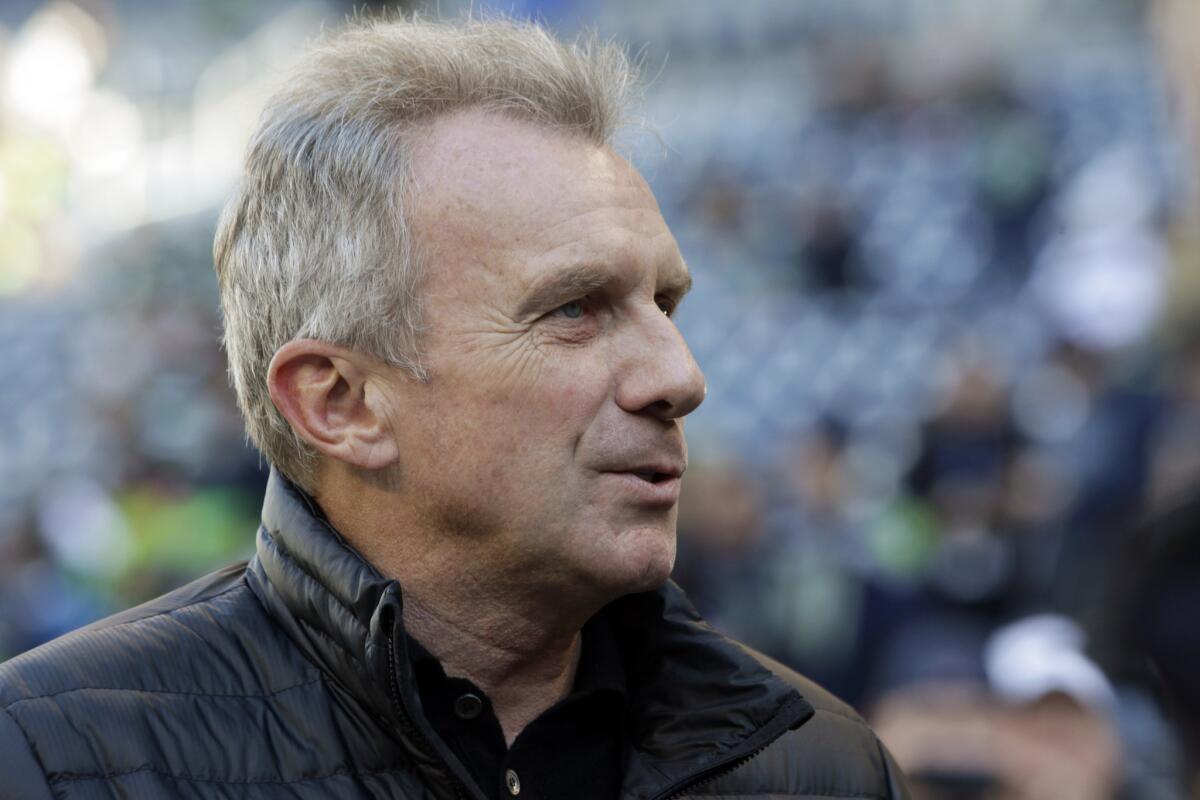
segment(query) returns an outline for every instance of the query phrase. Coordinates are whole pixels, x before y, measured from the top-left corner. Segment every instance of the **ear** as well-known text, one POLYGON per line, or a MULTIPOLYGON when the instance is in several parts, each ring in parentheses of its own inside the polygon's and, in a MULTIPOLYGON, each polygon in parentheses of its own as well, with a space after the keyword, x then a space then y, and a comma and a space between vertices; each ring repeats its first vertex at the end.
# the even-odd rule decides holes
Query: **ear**
POLYGON ((288 342, 276 352, 269 366, 267 381, 272 401, 297 434, 320 453, 359 468, 376 471, 393 464, 399 459, 399 448, 388 423, 385 367, 369 356, 318 340, 304 339, 288 342))

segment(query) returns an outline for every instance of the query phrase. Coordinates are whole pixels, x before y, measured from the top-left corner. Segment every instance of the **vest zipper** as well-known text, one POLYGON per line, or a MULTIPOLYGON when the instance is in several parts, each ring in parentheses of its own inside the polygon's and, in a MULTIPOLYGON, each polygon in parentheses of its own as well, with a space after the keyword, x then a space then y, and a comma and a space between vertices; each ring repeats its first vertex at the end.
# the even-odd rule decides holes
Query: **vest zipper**
MULTIPOLYGON (((698 787, 738 770, 767 749, 789 731, 793 730, 808 719, 812 714, 811 707, 803 719, 793 718, 790 724, 783 725, 780 730, 771 734, 767 740, 749 752, 712 766, 696 774, 683 779, 654 795, 652 800, 676 800, 698 787)), ((796 717, 795 713, 788 716, 796 717)))
POLYGON ((470 800, 470 793, 452 773, 449 768, 440 758, 428 740, 412 720, 399 688, 397 673, 397 662, 394 638, 394 611, 387 614, 386 628, 389 674, 389 685, 392 703, 403 732, 409 740, 414 742, 433 761, 440 763, 453 791, 456 800, 470 800))
POLYGON ((697 776, 691 777, 655 796, 654 800, 676 800, 694 789, 739 769, 768 748, 776 740, 773 739, 752 752, 727 763, 718 765, 709 769, 697 776))

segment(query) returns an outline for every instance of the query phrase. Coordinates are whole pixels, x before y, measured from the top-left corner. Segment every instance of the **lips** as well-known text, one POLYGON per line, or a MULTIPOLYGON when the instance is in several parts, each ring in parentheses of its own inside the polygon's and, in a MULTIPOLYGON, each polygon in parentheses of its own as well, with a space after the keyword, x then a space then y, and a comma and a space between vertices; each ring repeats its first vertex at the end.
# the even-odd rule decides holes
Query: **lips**
POLYGON ((682 458, 631 459, 613 465, 599 471, 617 481, 612 485, 621 487, 618 494, 640 504, 670 508, 678 501, 682 475, 686 468, 686 461, 682 458))
POLYGON ((658 483, 663 481, 681 477, 686 469, 686 462, 685 458, 664 455, 658 457, 632 458, 615 461, 600 468, 600 472, 625 473, 636 476, 651 483, 658 483))
POLYGON ((647 469, 635 469, 624 471, 637 477, 649 483, 658 484, 670 479, 679 477, 681 473, 669 470, 647 469))

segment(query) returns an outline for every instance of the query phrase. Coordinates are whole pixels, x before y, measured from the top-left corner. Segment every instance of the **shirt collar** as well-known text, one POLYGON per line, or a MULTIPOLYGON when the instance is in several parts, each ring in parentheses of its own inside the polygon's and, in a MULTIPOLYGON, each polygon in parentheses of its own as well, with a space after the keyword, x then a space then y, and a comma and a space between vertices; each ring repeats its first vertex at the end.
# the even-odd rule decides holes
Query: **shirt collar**
MULTIPOLYGON (((577 698, 601 692, 612 692, 624 699, 628 695, 624 664, 617 639, 610 620, 603 610, 586 622, 581 631, 582 638, 580 660, 569 698, 577 698)), ((408 635, 408 650, 414 673, 426 680, 446 680, 445 672, 437 658, 432 654, 415 638, 408 635)))
POLYGON ((617 639, 607 614, 603 610, 587 621, 582 630, 582 648, 573 690, 576 694, 610 691, 626 698, 627 686, 624 665, 617 639))

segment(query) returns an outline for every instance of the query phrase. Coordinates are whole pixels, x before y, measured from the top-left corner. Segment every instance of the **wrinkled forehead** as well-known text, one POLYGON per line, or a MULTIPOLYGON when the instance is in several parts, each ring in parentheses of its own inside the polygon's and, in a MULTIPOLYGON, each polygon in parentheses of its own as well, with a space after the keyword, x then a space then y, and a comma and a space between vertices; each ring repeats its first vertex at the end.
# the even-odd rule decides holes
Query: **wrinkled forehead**
POLYGON ((678 252, 647 183, 627 161, 608 148, 576 136, 482 111, 468 111, 433 121, 413 153, 411 168, 415 191, 414 234, 419 244, 435 257, 470 250, 478 254, 521 251, 529 254, 555 252, 565 260, 587 258, 590 251, 613 251, 625 260, 647 247, 660 252, 646 254, 654 261, 678 259, 678 252))

